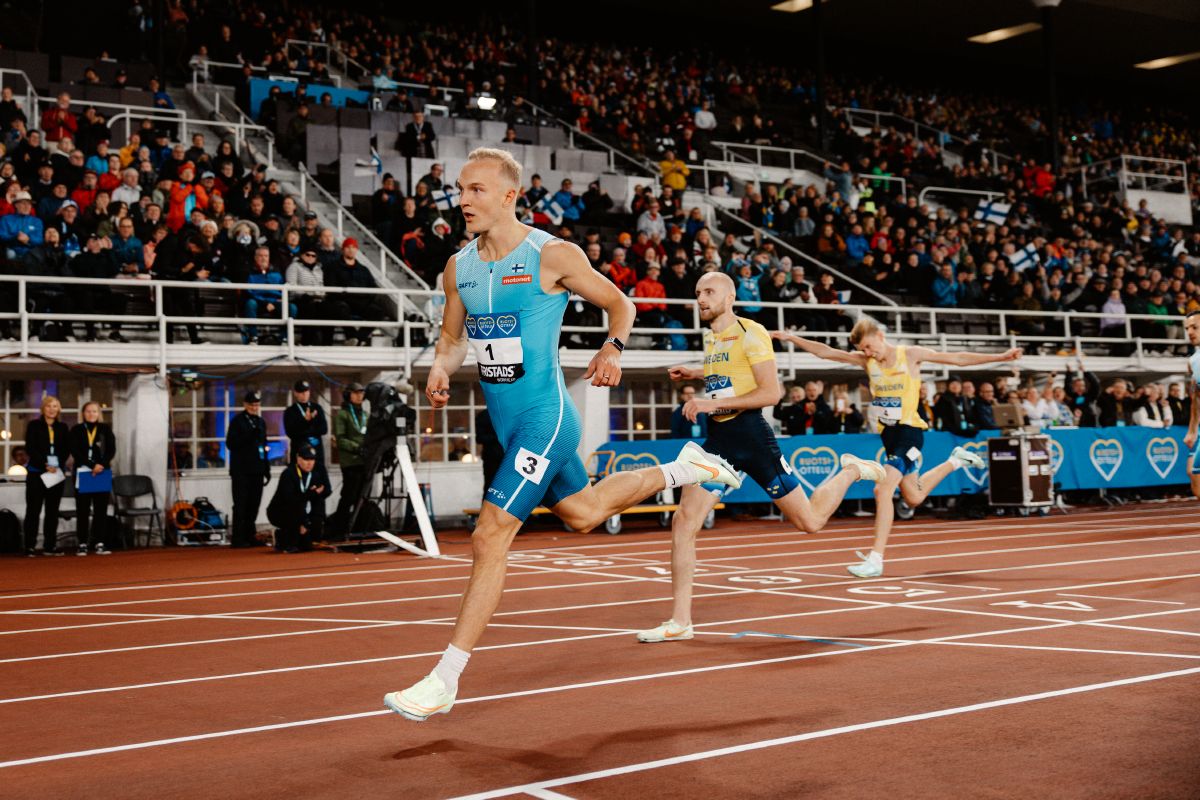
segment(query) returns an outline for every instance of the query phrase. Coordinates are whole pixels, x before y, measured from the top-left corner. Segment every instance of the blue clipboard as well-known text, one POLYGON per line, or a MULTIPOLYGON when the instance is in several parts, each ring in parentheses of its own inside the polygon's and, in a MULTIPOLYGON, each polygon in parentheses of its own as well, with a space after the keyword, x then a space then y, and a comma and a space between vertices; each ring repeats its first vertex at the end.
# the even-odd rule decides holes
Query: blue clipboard
POLYGON ((106 493, 111 492, 113 474, 111 469, 106 469, 98 475, 93 475, 90 470, 81 470, 76 473, 76 494, 106 493))

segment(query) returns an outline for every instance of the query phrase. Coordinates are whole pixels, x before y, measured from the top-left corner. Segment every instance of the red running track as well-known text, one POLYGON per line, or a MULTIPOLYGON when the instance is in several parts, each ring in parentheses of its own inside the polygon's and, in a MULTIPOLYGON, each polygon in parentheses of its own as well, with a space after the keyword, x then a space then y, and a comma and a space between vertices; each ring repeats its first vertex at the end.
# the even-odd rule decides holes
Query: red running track
POLYGON ((869 520, 837 522, 820 535, 803 536, 776 524, 727 525, 706 533, 701 543, 694 641, 641 646, 632 633, 669 615, 669 539, 663 531, 609 537, 536 532, 517 539, 502 609, 471 662, 454 712, 419 725, 382 710, 381 696, 427 673, 445 645, 468 570, 465 534, 442 537, 449 560, 420 560, 407 555, 268 555, 261 552, 161 550, 87 559, 0 560, 0 796, 26 798, 532 797, 541 798, 849 798, 876 797, 1195 798, 1200 758, 1200 506, 1189 502, 983 522, 917 520, 897 526, 884 579, 856 580, 844 573, 854 549, 869 546, 869 520))

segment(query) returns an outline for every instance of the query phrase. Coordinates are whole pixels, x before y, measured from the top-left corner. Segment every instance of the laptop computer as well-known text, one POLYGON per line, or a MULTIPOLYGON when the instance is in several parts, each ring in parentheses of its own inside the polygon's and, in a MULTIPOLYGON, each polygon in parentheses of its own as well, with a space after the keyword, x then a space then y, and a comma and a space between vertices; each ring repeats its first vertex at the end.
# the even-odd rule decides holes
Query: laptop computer
POLYGON ((1017 404, 1003 403, 994 405, 993 410, 993 415, 997 428, 1004 432, 1013 431, 1022 428, 1024 424, 1024 416, 1022 408, 1017 404))

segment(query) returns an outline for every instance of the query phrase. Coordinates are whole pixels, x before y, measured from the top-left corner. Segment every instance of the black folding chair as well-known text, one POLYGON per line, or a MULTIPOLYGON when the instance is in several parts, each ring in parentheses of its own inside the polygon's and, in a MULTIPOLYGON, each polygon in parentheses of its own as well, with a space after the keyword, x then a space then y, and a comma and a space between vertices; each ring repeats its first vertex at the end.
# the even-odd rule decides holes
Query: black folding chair
POLYGON ((156 527, 161 540, 164 535, 162 516, 163 512, 158 506, 152 478, 142 475, 115 475, 113 479, 114 513, 118 520, 125 522, 136 543, 137 528, 136 523, 139 518, 148 520, 146 530, 146 546, 150 545, 156 527), (146 496, 150 497, 150 506, 137 505, 138 499, 146 496))

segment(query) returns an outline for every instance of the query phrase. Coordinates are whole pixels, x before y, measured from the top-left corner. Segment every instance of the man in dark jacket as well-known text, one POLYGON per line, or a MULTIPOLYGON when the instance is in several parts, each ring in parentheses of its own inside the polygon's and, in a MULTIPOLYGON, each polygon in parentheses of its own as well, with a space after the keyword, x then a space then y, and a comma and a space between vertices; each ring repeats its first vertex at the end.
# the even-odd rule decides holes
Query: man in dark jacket
POLYGON ((435 144, 437 136, 430 122, 426 120, 423 112, 414 112, 413 120, 406 125, 398 140, 397 147, 406 158, 436 158, 435 144))
POLYGON ((282 552, 289 553, 311 550, 313 541, 319 539, 323 531, 325 516, 325 499, 329 496, 331 487, 325 467, 318 462, 317 449, 304 444, 296 453, 295 463, 281 473, 275 493, 267 508, 268 519, 278 530, 275 540, 275 549, 282 552))
POLYGON ((951 377, 947 384, 946 390, 942 393, 934 407, 935 427, 940 430, 961 436, 973 437, 978 431, 971 426, 962 392, 962 381, 956 377, 951 377))
POLYGON ((1128 384, 1124 379, 1118 378, 1112 381, 1108 387, 1101 395, 1097 403, 1098 407, 1098 419, 1100 427, 1121 427, 1133 425, 1132 414, 1138 405, 1138 401, 1128 393, 1128 384))
POLYGON ((1182 383, 1170 383, 1167 401, 1171 411, 1174 426, 1188 426, 1190 418, 1191 399, 1185 396, 1182 383))
POLYGON ((226 437, 229 468, 231 477, 233 512, 231 543, 233 547, 252 547, 258 544, 256 537, 256 521, 261 502, 263 488, 269 477, 269 460, 266 425, 261 415, 261 393, 256 389, 251 389, 244 394, 244 411, 231 419, 226 437))
POLYGON ((1100 384, 1098 379, 1093 373, 1086 371, 1080 360, 1078 373, 1067 373, 1066 378, 1065 392, 1069 406, 1073 412, 1080 411, 1076 416, 1078 427, 1096 427, 1098 423, 1096 414, 1095 405, 1100 393, 1100 384))
POLYGON ((972 408, 971 425, 979 430, 993 430, 997 428, 994 417, 995 391, 994 385, 989 382, 981 382, 978 388, 978 395, 972 408))
MULTIPOLYGON (((357 262, 358 242, 350 237, 343 241, 341 259, 325 269, 325 286, 353 288, 377 288, 377 284, 367 268, 357 262)), ((379 295, 349 294, 332 295, 333 319, 356 320, 372 322, 382 320, 385 315, 385 309, 379 295)), ((344 330, 345 344, 349 346, 358 345, 369 346, 373 327, 360 327, 354 328, 347 326, 344 330)))
POLYGON ((690 421, 683 415, 683 409, 686 404, 696 397, 696 388, 691 385, 684 385, 679 389, 678 396, 679 404, 672 413, 671 422, 671 437, 675 439, 694 439, 702 441, 708 436, 708 415, 703 413, 698 414, 694 423, 690 421))
POLYGON ((311 386, 307 380, 297 380, 293 387, 293 403, 285 410, 283 421, 286 435, 289 440, 290 461, 295 464, 296 454, 304 445, 315 449, 317 461, 323 463, 323 447, 321 439, 328 433, 329 429, 326 415, 320 404, 311 400, 311 386))

